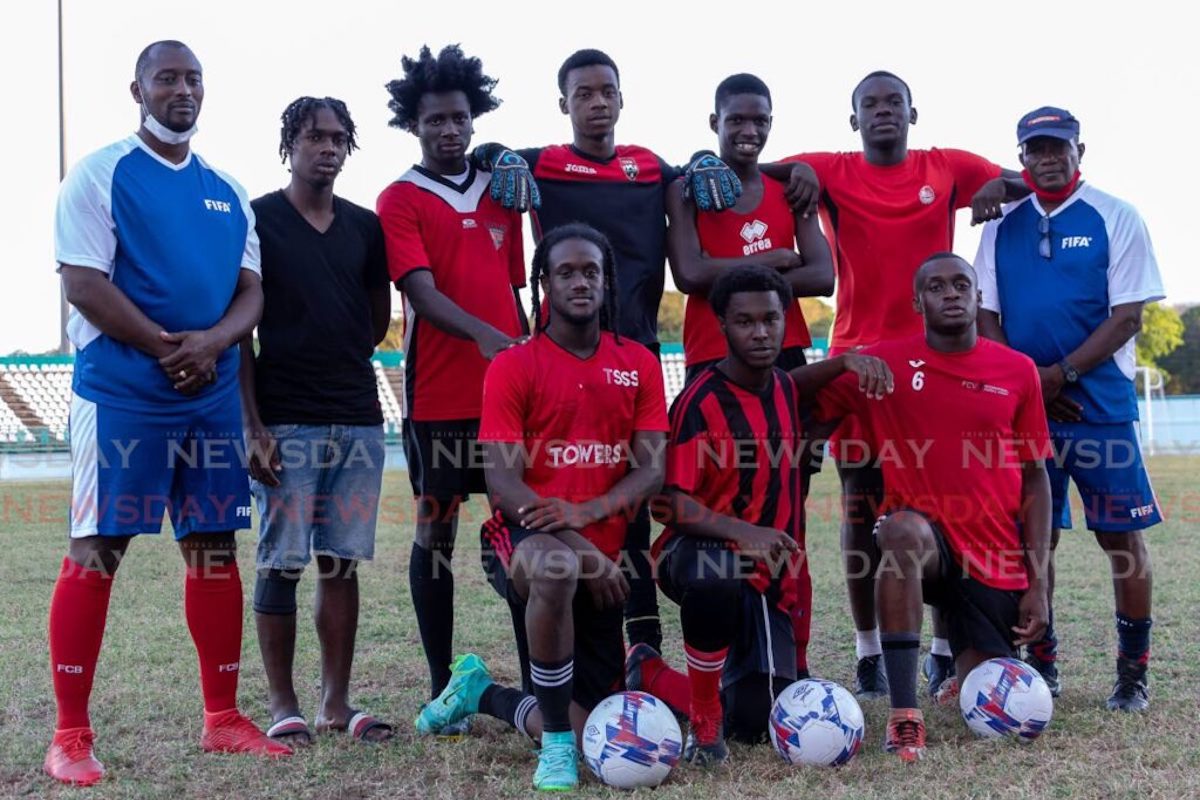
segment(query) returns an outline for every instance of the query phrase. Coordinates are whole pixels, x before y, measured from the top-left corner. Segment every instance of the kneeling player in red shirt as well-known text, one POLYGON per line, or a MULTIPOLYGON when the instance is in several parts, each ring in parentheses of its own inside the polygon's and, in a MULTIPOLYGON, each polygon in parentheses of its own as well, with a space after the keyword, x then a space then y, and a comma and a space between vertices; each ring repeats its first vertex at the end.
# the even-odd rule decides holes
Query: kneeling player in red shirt
POLYGON ((1027 356, 977 336, 975 321, 980 297, 975 271, 966 261, 951 253, 936 253, 923 262, 914 279, 914 307, 924 317, 925 333, 875 345, 862 351, 886 361, 895 376, 895 391, 879 403, 865 403, 853 380, 839 379, 818 394, 817 416, 828 420, 855 413, 882 468, 886 493, 874 535, 882 556, 876 578, 876 604, 892 705, 884 749, 911 763, 924 753, 925 725, 917 702, 916 679, 923 599, 944 614, 957 674, 962 677, 987 658, 1012 655, 1018 646, 1038 640, 1048 621, 1045 574, 1048 551, 1051 499, 1044 459, 1049 450, 1049 437, 1036 366, 1027 356))
POLYGON ((530 341, 498 355, 485 378, 480 440, 485 443, 485 472, 495 516, 482 527, 484 566, 495 589, 516 609, 526 625, 518 633, 518 649, 529 662, 534 696, 495 684, 478 656, 469 654, 456 659, 448 687, 422 711, 417 730, 437 730, 477 711, 505 720, 542 743, 533 785, 540 790, 567 790, 578 784, 576 738, 591 708, 623 686, 622 607, 630 588, 616 562, 625 540, 627 525, 639 507, 661 487, 667 422, 661 368, 648 348, 612 333, 617 317, 614 253, 604 236, 590 227, 573 223, 548 232, 539 244, 533 259, 534 308, 540 307, 538 288, 548 294, 549 314, 530 341))

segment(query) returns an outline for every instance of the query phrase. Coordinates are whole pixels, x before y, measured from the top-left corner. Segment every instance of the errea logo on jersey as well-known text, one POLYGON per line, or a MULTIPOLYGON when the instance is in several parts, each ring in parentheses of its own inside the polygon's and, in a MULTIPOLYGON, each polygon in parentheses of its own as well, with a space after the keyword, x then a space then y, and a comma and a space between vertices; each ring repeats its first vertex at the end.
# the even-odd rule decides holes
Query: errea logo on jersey
POLYGON ((1062 238, 1060 249, 1069 249, 1083 247, 1090 247, 1093 237, 1087 236, 1067 236, 1062 238))
POLYGON ((743 254, 748 256, 755 253, 768 251, 772 249, 771 239, 765 237, 769 227, 760 220, 756 219, 751 222, 746 222, 739 231, 740 236, 747 243, 743 248, 743 254))
POLYGON ((212 211, 227 213, 231 213, 232 211, 231 203, 224 201, 209 199, 205 198, 203 201, 206 209, 212 211))

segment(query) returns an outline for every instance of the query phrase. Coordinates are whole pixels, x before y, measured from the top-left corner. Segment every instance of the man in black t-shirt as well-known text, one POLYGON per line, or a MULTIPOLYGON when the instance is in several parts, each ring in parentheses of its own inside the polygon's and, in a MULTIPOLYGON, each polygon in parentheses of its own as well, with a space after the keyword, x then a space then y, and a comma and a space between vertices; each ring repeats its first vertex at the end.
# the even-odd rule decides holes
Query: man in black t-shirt
POLYGON ((333 195, 333 184, 348 154, 356 147, 354 124, 341 100, 301 97, 282 114, 280 154, 291 167, 290 185, 252 201, 263 260, 264 313, 258 328, 260 349, 256 358, 250 338, 241 341, 241 389, 254 492, 261 516, 254 604, 273 723, 267 734, 296 746, 309 743, 313 734, 300 710, 292 682, 296 621, 296 589, 301 573, 315 552, 319 566, 315 613, 322 654, 321 698, 314 729, 345 731, 359 741, 379 741, 393 736, 392 727, 349 705, 349 682, 358 614, 357 563, 373 557, 376 518, 384 461, 383 428, 371 354, 386 334, 390 318, 390 285, 381 226, 374 213, 333 195))

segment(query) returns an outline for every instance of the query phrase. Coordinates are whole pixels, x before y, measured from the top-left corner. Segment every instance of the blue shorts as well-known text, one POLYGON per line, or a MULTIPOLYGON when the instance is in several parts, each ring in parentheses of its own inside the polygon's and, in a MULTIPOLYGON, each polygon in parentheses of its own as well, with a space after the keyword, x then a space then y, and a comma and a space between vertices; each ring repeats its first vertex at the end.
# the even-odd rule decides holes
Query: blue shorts
POLYGON ((277 443, 281 463, 280 486, 270 487, 251 481, 261 518, 256 563, 257 569, 299 570, 309 563, 313 553, 345 560, 372 560, 385 454, 383 426, 282 424, 267 426, 277 443))
POLYGON ((239 396, 235 391, 202 409, 159 413, 111 408, 73 394, 70 416, 70 437, 73 481, 70 532, 72 539, 98 535, 121 536, 160 532, 164 516, 169 512, 176 540, 193 533, 223 532, 251 527, 251 510, 239 396))
POLYGON ((1072 528, 1072 519, 1067 495, 1070 481, 1074 482, 1082 498, 1088 530, 1100 532, 1130 532, 1150 527, 1162 521, 1160 509, 1141 455, 1134 422, 1105 424, 1049 422, 1055 457, 1046 464, 1051 486, 1053 505, 1052 522, 1057 529, 1072 528))

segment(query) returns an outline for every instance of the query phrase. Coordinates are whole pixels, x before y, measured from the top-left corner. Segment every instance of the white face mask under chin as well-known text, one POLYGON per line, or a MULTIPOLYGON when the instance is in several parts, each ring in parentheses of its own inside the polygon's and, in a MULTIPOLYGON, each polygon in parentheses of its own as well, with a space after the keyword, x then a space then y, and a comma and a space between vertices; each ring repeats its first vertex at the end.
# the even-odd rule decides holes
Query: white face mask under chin
POLYGON ((145 117, 142 123, 143 127, 155 138, 164 144, 173 145, 183 144, 189 141, 199 129, 194 123, 187 131, 179 132, 169 129, 161 123, 143 106, 145 117))

